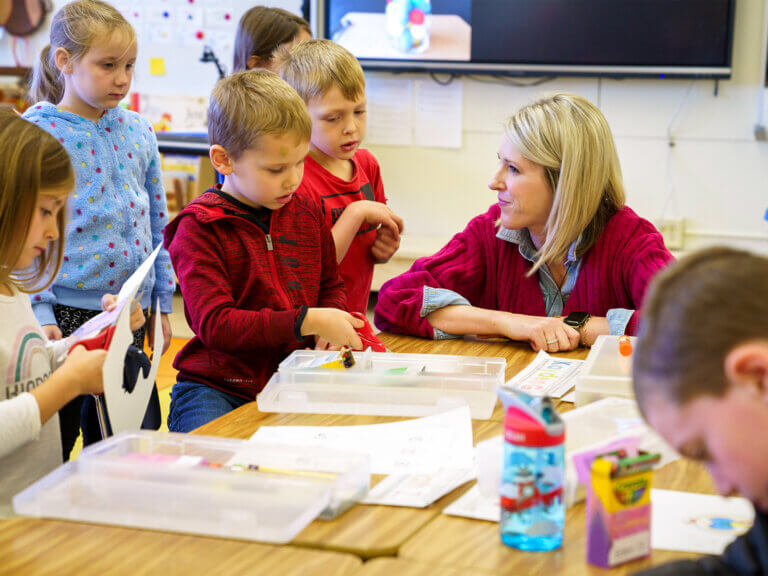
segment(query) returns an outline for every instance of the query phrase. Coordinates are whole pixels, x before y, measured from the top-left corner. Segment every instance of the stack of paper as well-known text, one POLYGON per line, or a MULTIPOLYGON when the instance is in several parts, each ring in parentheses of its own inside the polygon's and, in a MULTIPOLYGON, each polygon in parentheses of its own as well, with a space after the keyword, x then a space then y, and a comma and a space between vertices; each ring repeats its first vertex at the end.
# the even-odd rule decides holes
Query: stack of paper
POLYGON ((469 407, 464 406, 453 410, 427 417, 385 424, 360 426, 318 427, 290 426, 260 428, 252 437, 254 441, 293 445, 324 447, 345 451, 369 454, 371 459, 371 473, 391 475, 372 490, 365 502, 389 505, 424 507, 475 476, 473 470, 474 461, 472 428, 469 407))
MULTIPOLYGON (((576 379, 583 364, 584 360, 554 357, 541 350, 530 364, 506 383, 506 387, 519 389, 533 396, 550 396, 554 398, 560 398, 566 395, 576 384, 576 379)), ((573 398, 563 398, 564 401, 573 401, 573 398)))

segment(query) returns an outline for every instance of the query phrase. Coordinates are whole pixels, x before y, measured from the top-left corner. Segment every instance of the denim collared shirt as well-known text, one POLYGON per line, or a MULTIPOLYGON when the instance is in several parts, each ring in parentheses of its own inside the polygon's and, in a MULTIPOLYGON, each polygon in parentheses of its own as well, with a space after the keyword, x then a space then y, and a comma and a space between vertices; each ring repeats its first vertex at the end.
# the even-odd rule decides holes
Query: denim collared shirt
MULTIPOLYGON (((565 305, 577 281, 583 258, 576 255, 576 248, 581 238, 580 237, 570 246, 565 264, 566 277, 560 289, 546 264, 538 269, 538 278, 545 304, 546 314, 550 317, 561 316, 565 305)), ((424 317, 437 310, 450 305, 470 305, 468 300, 452 290, 423 286, 423 302, 420 314, 424 317)), ((497 234, 498 238, 518 245, 521 256, 532 263, 535 261, 537 251, 527 229, 512 230, 501 227, 497 234)), ((609 325, 610 334, 615 335, 623 334, 634 310, 616 308, 608 311, 606 315, 609 325)), ((459 337, 433 327, 434 339, 446 339, 459 337)))

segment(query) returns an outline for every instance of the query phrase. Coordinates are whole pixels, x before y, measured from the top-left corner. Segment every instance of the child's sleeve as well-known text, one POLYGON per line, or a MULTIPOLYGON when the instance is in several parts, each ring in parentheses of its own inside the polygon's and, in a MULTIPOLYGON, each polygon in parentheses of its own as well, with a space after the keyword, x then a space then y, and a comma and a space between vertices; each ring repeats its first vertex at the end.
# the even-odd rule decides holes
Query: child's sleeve
POLYGON ((31 295, 30 298, 33 312, 38 322, 41 326, 50 325, 58 325, 53 309, 53 306, 58 302, 51 286, 42 291, 31 295))
POLYGON ((319 207, 317 207, 315 216, 321 232, 321 280, 318 295, 318 307, 326 307, 347 310, 347 298, 345 289, 340 275, 337 261, 335 244, 331 231, 322 214, 319 207))
POLYGON ((371 154, 370 160, 371 162, 369 176, 374 193, 374 199, 378 202, 386 204, 388 203, 385 193, 381 173, 380 167, 376 159, 371 154))
POLYGON ((486 224, 487 214, 474 219, 464 231, 454 236, 449 243, 434 255, 417 260, 409 271, 386 282, 381 288, 375 312, 375 324, 379 329, 390 332, 411 334, 428 338, 435 338, 434 329, 425 317, 432 311, 425 307, 424 296, 433 292, 424 288, 448 290, 461 296, 472 305, 478 305, 486 288, 486 259, 494 256, 485 254, 483 235, 492 235, 492 231, 486 224))
POLYGON ((184 297, 185 311, 191 328, 207 348, 229 352, 254 350, 268 348, 281 348, 284 344, 300 341, 294 333, 300 310, 275 310, 268 308, 257 310, 242 310, 237 308, 225 265, 225 248, 218 240, 210 226, 203 228, 193 216, 186 216, 180 221, 169 249, 184 297))
MULTIPOLYGON (((166 197, 162 182, 160 154, 155 133, 147 123, 151 138, 150 162, 145 181, 145 188, 149 196, 149 202, 152 242, 153 248, 163 242, 163 230, 168 223, 168 215, 166 197)), ((172 298, 175 288, 174 274, 169 253, 162 247, 154 263, 155 282, 152 294, 152 304, 159 298, 161 313, 172 313, 172 298)))
POLYGON ((37 402, 30 393, 25 392, 9 400, 0 401, 0 459, 14 452, 28 442, 38 438, 41 430, 40 414, 37 402))

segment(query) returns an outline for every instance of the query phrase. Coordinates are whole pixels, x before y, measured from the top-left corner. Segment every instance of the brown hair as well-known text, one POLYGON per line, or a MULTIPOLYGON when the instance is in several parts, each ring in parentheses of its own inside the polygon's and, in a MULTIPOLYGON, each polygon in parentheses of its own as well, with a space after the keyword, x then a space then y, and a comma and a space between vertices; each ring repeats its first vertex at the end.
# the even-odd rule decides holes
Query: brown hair
POLYGON ((58 214, 59 238, 48 245, 44 253, 36 258, 32 269, 21 272, 14 270, 23 250, 39 196, 42 190, 57 188, 74 189, 75 180, 70 158, 62 145, 51 135, 35 125, 8 111, 0 111, 0 284, 12 282, 25 292, 39 291, 52 283, 63 259, 64 244, 62 236, 65 230, 66 211, 62 209, 58 214))
POLYGON ((274 52, 280 45, 293 41, 301 30, 305 30, 311 37, 312 33, 309 24, 306 20, 284 9, 262 6, 255 6, 244 13, 239 22, 236 34, 233 67, 234 72, 246 70, 248 61, 251 56, 255 56, 264 61, 270 61, 274 52))
POLYGON ((722 396, 726 392, 728 384, 724 371, 725 359, 730 351, 743 342, 768 338, 768 258, 729 248, 720 247, 703 250, 685 257, 659 274, 651 284, 645 304, 633 360, 633 376, 635 393, 641 408, 649 397, 659 395, 662 399, 682 404, 700 395, 722 396))
POLYGON ((30 87, 30 94, 35 101, 47 101, 56 104, 60 102, 64 94, 64 85, 61 72, 56 66, 55 53, 58 48, 66 49, 73 61, 81 59, 93 45, 97 38, 120 30, 132 47, 136 40, 134 28, 114 6, 99 0, 78 0, 64 5, 55 15, 52 21, 50 35, 50 43, 43 48, 33 74, 30 87))
POLYGON ((553 204, 547 223, 547 235, 536 262, 528 274, 532 274, 542 265, 564 259, 571 245, 581 236, 576 255, 582 256, 595 244, 611 216, 625 205, 625 195, 618 156, 610 129, 603 115, 595 105, 579 95, 567 93, 557 93, 541 98, 522 108, 507 120, 506 135, 524 158, 543 167, 545 174, 554 196, 553 204))
POLYGON ((334 86, 338 87, 346 99, 355 101, 365 94, 365 78, 360 64, 350 52, 338 44, 326 39, 315 39, 304 42, 288 49, 280 50, 276 56, 279 63, 281 76, 293 87, 306 102, 323 95, 334 86))
POLYGON ((264 134, 282 134, 291 132, 309 142, 311 134, 311 120, 304 103, 297 93, 288 84, 273 73, 265 70, 252 70, 236 73, 219 81, 215 87, 211 96, 208 112, 208 124, 209 144, 222 146, 233 159, 237 159, 245 151, 257 146, 259 137, 264 134))

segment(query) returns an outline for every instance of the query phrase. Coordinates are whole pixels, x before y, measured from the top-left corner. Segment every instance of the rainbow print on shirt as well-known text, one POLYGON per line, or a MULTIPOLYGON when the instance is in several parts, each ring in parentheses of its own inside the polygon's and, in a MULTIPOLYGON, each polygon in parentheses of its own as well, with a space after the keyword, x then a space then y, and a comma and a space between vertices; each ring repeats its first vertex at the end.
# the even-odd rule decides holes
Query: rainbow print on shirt
POLYGON ((47 349, 47 342, 36 327, 32 325, 23 326, 18 330, 14 348, 17 352, 14 360, 9 363, 6 382, 10 383, 6 387, 6 400, 35 388, 47 379, 50 375, 50 361, 47 349), (40 374, 35 377, 29 377, 33 374, 40 374), (42 371, 39 366, 43 367, 42 371))

